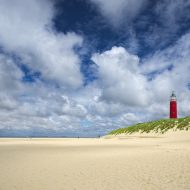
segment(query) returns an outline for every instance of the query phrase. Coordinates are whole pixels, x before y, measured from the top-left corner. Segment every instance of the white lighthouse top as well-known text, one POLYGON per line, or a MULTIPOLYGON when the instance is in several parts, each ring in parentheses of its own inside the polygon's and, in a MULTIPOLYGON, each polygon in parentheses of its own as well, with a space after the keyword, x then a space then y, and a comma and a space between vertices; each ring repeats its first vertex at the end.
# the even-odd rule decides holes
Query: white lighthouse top
POLYGON ((176 101, 176 96, 174 91, 172 91, 172 93, 170 97, 171 102, 172 101, 176 101))

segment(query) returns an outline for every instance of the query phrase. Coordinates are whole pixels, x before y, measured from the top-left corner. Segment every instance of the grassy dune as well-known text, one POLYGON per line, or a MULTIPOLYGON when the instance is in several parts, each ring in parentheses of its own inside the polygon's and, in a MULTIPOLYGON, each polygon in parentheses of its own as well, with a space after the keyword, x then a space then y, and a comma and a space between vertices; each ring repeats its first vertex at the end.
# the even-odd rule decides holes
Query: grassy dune
POLYGON ((164 133, 170 129, 182 130, 186 130, 190 129, 190 117, 184 117, 186 118, 172 119, 163 119, 149 122, 143 123, 139 123, 135 125, 123 128, 117 129, 109 133, 109 135, 114 135, 126 133, 127 134, 131 134, 136 132, 145 133, 153 132, 160 133, 164 133))

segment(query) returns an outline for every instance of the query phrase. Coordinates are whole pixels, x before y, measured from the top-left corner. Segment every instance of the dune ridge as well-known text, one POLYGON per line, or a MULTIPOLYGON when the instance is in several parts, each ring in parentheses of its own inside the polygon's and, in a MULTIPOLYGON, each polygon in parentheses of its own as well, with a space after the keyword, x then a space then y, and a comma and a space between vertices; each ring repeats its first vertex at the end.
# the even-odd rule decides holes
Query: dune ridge
POLYGON ((174 130, 172 131, 181 130, 189 130, 190 128, 190 117, 184 117, 186 118, 170 119, 164 119, 153 121, 141 123, 138 123, 134 125, 122 128, 117 129, 110 132, 108 135, 128 134, 139 133, 159 133, 163 134, 169 130, 174 130))

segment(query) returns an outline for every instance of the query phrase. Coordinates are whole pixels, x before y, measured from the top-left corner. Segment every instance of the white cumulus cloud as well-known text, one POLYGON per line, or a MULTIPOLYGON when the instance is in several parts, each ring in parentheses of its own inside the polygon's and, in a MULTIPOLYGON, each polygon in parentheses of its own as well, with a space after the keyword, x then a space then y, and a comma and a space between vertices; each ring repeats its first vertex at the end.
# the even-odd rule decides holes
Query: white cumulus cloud
POLYGON ((9 1, 3 0, 0 3, 0 43, 3 47, 5 51, 13 53, 20 57, 23 62, 29 66, 32 70, 41 72, 43 79, 55 82, 64 88, 70 87, 77 88, 81 86, 83 82, 82 74, 80 72, 80 61, 78 57, 74 51, 74 47, 82 44, 82 38, 74 33, 61 34, 56 32, 53 28, 52 20, 54 15, 54 11, 53 4, 48 0, 36 1, 38 0, 30 1, 20 0, 12 1, 14 0, 9 1))
POLYGON ((99 74, 98 74, 100 82, 102 89, 102 99, 113 102, 118 102, 126 104, 131 106, 135 106, 146 105, 148 102, 148 95, 146 89, 146 78, 140 73, 139 66, 139 60, 138 56, 132 55, 127 52, 124 48, 120 47, 114 47, 109 51, 107 51, 101 54, 93 54, 92 59, 98 66, 99 70, 99 74))

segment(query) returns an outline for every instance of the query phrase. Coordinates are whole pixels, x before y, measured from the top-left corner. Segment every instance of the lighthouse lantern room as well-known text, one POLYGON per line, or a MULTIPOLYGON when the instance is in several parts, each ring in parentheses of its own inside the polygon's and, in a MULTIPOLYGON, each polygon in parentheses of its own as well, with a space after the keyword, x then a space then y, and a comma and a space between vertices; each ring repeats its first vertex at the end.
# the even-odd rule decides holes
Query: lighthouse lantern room
POLYGON ((177 118, 177 103, 176 96, 173 90, 171 97, 170 95, 170 118, 177 118))

